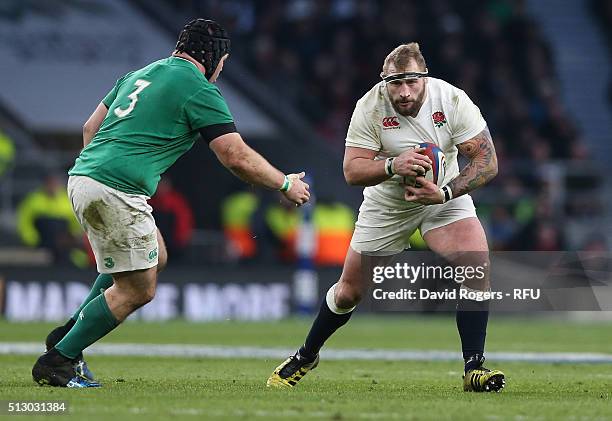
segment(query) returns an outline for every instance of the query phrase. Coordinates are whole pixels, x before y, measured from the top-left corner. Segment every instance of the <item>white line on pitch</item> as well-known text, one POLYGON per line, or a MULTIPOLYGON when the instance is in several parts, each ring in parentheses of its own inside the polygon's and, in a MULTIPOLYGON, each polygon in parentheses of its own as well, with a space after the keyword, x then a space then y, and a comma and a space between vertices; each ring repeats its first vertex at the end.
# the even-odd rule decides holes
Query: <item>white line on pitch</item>
MULTIPOLYGON (((280 359, 294 353, 295 349, 233 346, 188 345, 184 344, 145 344, 116 343, 112 344, 95 344, 86 350, 89 355, 133 356, 195 357, 224 358, 260 359, 269 358, 280 359)), ((321 353, 323 358, 329 360, 349 360, 428 361, 461 360, 461 353, 452 351, 430 350, 348 349, 324 349, 321 353)), ((487 352, 487 357, 492 360, 503 361, 554 363, 612 363, 612 354, 594 353, 499 352, 498 352, 487 352)), ((27 355, 36 355, 44 352, 44 345, 39 343, 19 342, 0 342, 0 354, 27 355)))

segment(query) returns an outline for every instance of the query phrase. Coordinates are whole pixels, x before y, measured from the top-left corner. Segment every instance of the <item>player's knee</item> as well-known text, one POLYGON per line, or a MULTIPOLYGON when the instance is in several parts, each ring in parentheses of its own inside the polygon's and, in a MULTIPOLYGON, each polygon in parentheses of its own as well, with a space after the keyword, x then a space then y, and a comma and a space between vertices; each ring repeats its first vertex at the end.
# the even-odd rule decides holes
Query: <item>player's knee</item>
POLYGON ((346 309, 354 307, 362 300, 363 294, 358 288, 354 288, 346 285, 341 286, 343 287, 337 288, 336 287, 335 302, 339 308, 346 309))
POLYGON ((490 281, 490 261, 488 253, 479 253, 477 257, 471 261, 466 263, 466 266, 471 268, 471 276, 467 277, 463 280, 462 284, 469 288, 483 291, 491 288, 490 281))
POLYGON ((155 295, 155 288, 154 286, 148 287, 137 291, 133 291, 130 298, 130 302, 132 306, 136 309, 145 305, 154 299, 155 295))
POLYGON ((143 305, 153 300, 155 296, 156 290, 155 285, 151 287, 146 289, 142 295, 142 297, 143 305))
POLYGON ((152 301, 155 296, 156 288, 156 284, 155 280, 152 281, 148 280, 131 285, 127 287, 121 288, 121 293, 124 297, 124 301, 134 310, 152 301))
POLYGON ((350 308, 354 307, 359 304, 362 298, 362 293, 356 293, 344 294, 336 296, 336 305, 340 308, 350 308))

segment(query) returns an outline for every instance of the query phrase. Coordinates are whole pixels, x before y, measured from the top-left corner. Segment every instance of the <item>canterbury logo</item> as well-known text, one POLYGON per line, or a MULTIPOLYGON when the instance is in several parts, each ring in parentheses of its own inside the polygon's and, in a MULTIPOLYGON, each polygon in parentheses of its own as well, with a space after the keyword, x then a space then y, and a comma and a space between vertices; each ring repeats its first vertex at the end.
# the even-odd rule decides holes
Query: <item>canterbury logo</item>
POLYGON ((390 117, 384 117, 382 121, 382 123, 383 127, 388 128, 396 127, 400 126, 400 124, 397 120, 398 118, 397 116, 394 116, 390 117))

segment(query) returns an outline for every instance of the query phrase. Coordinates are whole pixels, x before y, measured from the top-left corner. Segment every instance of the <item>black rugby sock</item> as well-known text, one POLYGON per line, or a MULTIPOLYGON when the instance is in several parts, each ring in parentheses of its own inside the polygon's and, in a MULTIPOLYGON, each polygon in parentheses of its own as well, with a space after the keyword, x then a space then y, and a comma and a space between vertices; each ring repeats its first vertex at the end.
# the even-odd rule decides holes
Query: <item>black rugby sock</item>
POLYGON ((300 355, 310 360, 314 359, 325 342, 336 330, 348 322, 353 312, 351 311, 343 314, 339 314, 332 312, 324 297, 319 312, 309 332, 305 342, 299 351, 300 355))
POLYGON ((74 319, 70 318, 67 322, 63 327, 68 331, 73 327, 76 322, 74 319))
POLYGON ((457 328, 460 336, 464 361, 467 363, 470 358, 477 354, 482 355, 484 352, 486 333, 489 311, 489 300, 482 301, 466 300, 460 300, 457 306, 456 318, 457 328))
POLYGON ((51 331, 48 335, 46 339, 46 347, 48 351, 55 346, 70 330, 74 325, 76 323, 74 319, 70 318, 65 325, 57 327, 51 331))
POLYGON ((66 357, 58 352, 54 347, 49 350, 38 359, 42 364, 54 366, 52 365, 62 365, 73 360, 67 357, 66 357))

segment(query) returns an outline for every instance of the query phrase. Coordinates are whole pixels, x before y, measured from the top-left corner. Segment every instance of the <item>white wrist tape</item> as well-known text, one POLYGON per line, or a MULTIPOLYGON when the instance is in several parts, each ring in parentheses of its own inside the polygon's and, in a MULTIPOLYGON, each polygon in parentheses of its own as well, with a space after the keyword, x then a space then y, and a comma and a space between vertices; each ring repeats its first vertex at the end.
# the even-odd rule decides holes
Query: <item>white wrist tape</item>
POLYGON ((393 167, 393 162, 395 158, 393 157, 389 157, 391 158, 387 158, 385 162, 385 171, 388 176, 392 176, 396 174, 395 173, 393 167))
POLYGON ((442 187, 441 186, 440 190, 443 196, 443 203, 445 203, 452 199, 453 198, 453 194, 452 191, 448 185, 446 185, 442 187))

